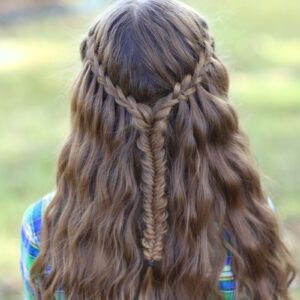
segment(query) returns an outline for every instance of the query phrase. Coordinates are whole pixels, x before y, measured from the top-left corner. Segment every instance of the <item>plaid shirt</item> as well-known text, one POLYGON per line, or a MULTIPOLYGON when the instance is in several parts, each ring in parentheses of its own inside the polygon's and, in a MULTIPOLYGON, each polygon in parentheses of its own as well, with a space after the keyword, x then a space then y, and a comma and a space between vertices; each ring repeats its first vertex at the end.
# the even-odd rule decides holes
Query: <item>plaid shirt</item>
MULTIPOLYGON (((43 211, 54 195, 54 191, 45 195, 27 207, 23 215, 20 233, 20 237, 21 241, 20 246, 20 267, 23 284, 24 300, 34 300, 33 291, 29 283, 29 271, 33 263, 39 252, 40 238, 41 222, 43 211)), ((218 285, 224 300, 235 300, 235 292, 237 283, 231 268, 231 253, 227 250, 227 256, 221 273, 220 274, 218 285)), ((63 300, 64 298, 63 290, 57 289, 55 295, 55 300, 63 300)), ((274 212, 275 208, 271 199, 272 198, 268 198, 268 204, 274 212)), ((224 238, 228 239, 227 234, 224 238)))

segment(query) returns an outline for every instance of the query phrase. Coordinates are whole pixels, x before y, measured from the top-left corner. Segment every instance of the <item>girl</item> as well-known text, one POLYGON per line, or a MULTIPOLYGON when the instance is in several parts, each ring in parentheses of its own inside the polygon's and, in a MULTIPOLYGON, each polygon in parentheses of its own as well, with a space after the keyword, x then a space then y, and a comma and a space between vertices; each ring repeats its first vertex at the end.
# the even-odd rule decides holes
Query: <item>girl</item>
POLYGON ((71 131, 60 153, 57 165, 56 189, 30 205, 24 213, 21 234, 21 268, 25 290, 25 299, 58 299, 83 300, 87 299, 140 300, 244 299, 259 300, 288 299, 288 288, 295 276, 295 268, 290 253, 282 241, 276 216, 268 205, 269 199, 262 189, 260 178, 251 157, 247 138, 240 128, 236 111, 228 100, 228 75, 226 69, 215 53, 215 45, 206 22, 197 12, 181 3, 169 0, 125 0, 112 5, 92 27, 82 42, 80 50, 82 67, 74 84, 71 102, 71 131))

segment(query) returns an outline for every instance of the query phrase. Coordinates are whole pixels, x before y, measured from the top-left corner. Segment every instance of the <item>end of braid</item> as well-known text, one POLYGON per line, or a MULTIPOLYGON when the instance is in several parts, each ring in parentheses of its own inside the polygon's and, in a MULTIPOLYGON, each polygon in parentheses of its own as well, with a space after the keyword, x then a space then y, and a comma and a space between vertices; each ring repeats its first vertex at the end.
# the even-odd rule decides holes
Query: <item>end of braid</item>
POLYGON ((156 299, 158 298, 155 295, 155 291, 153 288, 153 269, 154 268, 150 267, 146 270, 145 276, 143 278, 141 282, 140 288, 139 299, 143 300, 156 299))

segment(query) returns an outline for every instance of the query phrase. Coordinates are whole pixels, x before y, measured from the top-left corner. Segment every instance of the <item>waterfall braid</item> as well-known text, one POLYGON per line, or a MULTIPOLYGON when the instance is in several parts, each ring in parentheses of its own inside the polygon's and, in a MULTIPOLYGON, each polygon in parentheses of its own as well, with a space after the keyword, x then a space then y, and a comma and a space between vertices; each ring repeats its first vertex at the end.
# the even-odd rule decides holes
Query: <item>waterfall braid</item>
POLYGON ((56 192, 43 217, 40 252, 30 271, 31 280, 37 299, 51 300, 57 288, 62 288, 67 300, 99 299, 104 300, 182 300, 223 299, 218 286, 218 280, 228 250, 232 253, 232 269, 238 281, 236 295, 237 299, 262 300, 288 300, 288 288, 296 273, 292 258, 281 238, 276 217, 268 206, 258 172, 252 159, 247 138, 240 128, 237 115, 228 98, 229 80, 227 70, 215 53, 215 44, 205 20, 194 10, 180 2, 169 0, 123 0, 115 3, 97 20, 81 43, 80 52, 82 67, 73 85, 71 100, 71 131, 60 153, 57 163, 56 192), (230 242, 224 238, 223 230, 230 232, 230 242))

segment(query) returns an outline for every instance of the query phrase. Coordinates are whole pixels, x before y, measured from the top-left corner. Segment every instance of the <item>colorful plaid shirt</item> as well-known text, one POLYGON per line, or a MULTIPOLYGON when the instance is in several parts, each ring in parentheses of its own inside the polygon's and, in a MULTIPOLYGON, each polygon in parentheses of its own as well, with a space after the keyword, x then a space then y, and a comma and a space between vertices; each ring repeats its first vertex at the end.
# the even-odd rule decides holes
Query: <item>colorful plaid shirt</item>
MULTIPOLYGON (((32 288, 29 284, 29 272, 32 265, 39 252, 40 239, 41 223, 43 211, 54 195, 54 191, 45 195, 27 207, 23 215, 20 233, 20 267, 23 284, 24 300, 34 300, 33 292, 32 288)), ((227 250, 227 255, 218 283, 219 288, 224 300, 236 300, 235 294, 237 282, 231 268, 231 262, 232 254, 227 250)), ((63 300, 64 298, 63 290, 57 289, 55 295, 55 300, 63 300)), ((270 197, 268 199, 268 204, 274 212, 276 210, 270 197)), ((224 236, 228 241, 228 234, 224 236)))

